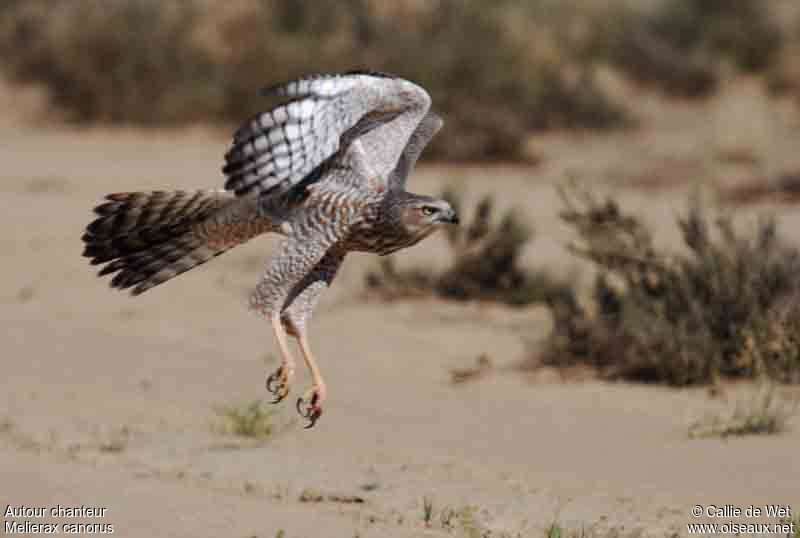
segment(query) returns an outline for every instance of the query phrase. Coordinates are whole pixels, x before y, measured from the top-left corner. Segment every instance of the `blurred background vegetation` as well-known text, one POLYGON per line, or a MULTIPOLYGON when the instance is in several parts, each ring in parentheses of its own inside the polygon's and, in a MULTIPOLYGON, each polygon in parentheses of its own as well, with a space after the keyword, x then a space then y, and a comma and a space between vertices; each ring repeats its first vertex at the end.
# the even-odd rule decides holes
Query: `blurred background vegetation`
MULTIPOLYGON (((640 128, 641 95, 656 95, 672 102, 701 101, 720 92, 726 81, 747 77, 767 93, 800 103, 800 11, 795 0, 441 0, 239 0, 228 2, 205 0, 5 0, 0 3, 0 69, 7 80, 42 87, 56 117, 80 124, 175 126, 198 124, 235 125, 266 106, 258 88, 305 74, 366 68, 401 75, 426 87, 447 124, 424 157, 454 162, 525 161, 533 158, 528 146, 530 135, 552 130, 578 131, 640 128)), ((518 260, 533 236, 531 217, 523 211, 498 212, 491 197, 479 199, 472 219, 448 237, 450 265, 438 272, 425 268, 400 270, 390 258, 367 275, 366 287, 386 301, 413 295, 496 302, 517 306, 539 303, 547 305, 555 326, 542 351, 529 358, 530 365, 592 366, 605 377, 664 382, 679 385, 713 382, 720 378, 769 377, 782 382, 800 382, 800 325, 797 321, 799 251, 779 238, 774 222, 768 220, 754 230, 737 230, 728 218, 709 224, 711 212, 693 201, 678 224, 685 247, 681 255, 657 249, 645 224, 611 198, 602 201, 587 192, 564 198, 563 221, 582 241, 572 252, 593 266, 598 278, 587 292, 567 276, 554 277, 547 268, 523 268, 518 260)), ((797 198, 799 172, 780 174, 774 186, 797 198)), ((759 198, 766 181, 758 175, 756 187, 730 193, 736 204, 759 198)), ((721 156, 731 161, 757 162, 747 146, 721 156)), ((681 173, 668 163, 669 183, 681 173)), ((462 206, 457 191, 442 194, 462 206)))
POLYGON ((205 0, 4 0, 0 5, 0 67, 12 80, 43 85, 53 105, 72 121, 151 125, 177 125, 200 122, 235 123, 264 106, 256 92, 259 87, 310 72, 329 72, 364 67, 398 74, 423 84, 432 94, 438 110, 448 119, 447 127, 434 142, 428 157, 458 161, 525 160, 525 134, 548 129, 607 129, 635 125, 636 117, 607 82, 608 74, 679 97, 696 98, 713 93, 721 78, 733 72, 759 73, 772 91, 800 92, 800 70, 795 54, 800 48, 800 24, 774 7, 784 3, 759 0, 504 0, 488 3, 477 0, 400 1, 354 0, 240 0, 222 3, 205 0))

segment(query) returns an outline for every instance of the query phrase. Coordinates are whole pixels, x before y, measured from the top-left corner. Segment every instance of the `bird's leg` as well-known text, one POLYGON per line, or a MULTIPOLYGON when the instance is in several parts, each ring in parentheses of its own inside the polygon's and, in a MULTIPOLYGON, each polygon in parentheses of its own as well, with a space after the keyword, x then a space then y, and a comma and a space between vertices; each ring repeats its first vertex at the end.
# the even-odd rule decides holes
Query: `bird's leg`
POLYGON ((298 330, 297 339, 306 364, 309 369, 312 379, 312 387, 302 396, 297 400, 296 407, 301 416, 309 420, 309 424, 305 428, 312 428, 322 413, 321 403, 326 399, 327 393, 326 386, 323 380, 317 365, 310 350, 305 329, 305 328, 298 330))
POLYGON ((281 315, 278 313, 273 315, 271 321, 276 340, 277 340, 282 359, 281 366, 266 379, 266 389, 276 397, 271 403, 277 403, 281 401, 288 395, 290 385, 295 369, 295 361, 289 351, 287 343, 286 333, 281 321, 281 315))

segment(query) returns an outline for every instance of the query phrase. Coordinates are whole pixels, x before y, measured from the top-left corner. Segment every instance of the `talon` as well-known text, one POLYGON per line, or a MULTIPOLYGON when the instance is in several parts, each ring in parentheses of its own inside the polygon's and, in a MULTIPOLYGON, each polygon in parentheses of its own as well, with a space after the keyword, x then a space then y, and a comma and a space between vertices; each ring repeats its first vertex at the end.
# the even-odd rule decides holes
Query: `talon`
POLYGON ((309 429, 313 427, 318 419, 321 417, 322 411, 320 407, 315 407, 308 417, 309 424, 304 427, 305 429, 309 429))
POLYGON ((281 401, 289 394, 288 377, 283 366, 276 371, 268 376, 265 384, 267 391, 276 396, 271 402, 273 404, 279 403, 281 401))
POLYGON ((312 428, 320 417, 322 413, 322 409, 319 403, 319 394, 316 389, 311 389, 308 394, 310 393, 310 397, 307 402, 305 396, 299 397, 296 403, 296 408, 299 414, 305 419, 309 420, 309 424, 305 426, 305 429, 312 428), (304 405, 306 409, 302 409, 304 405))
POLYGON ((272 373, 267 377, 266 381, 265 386, 268 392, 273 393, 275 392, 272 387, 272 383, 276 381, 277 378, 276 373, 272 373))
POLYGON ((276 404, 282 401, 289 393, 288 386, 282 384, 279 388, 279 392, 275 392, 275 398, 269 403, 276 404))

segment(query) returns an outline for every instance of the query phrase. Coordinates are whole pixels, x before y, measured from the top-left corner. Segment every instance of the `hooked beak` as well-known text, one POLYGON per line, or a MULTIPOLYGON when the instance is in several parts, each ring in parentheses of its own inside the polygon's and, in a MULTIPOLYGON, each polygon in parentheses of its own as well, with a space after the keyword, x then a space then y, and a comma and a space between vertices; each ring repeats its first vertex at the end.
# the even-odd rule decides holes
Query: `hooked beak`
POLYGON ((456 225, 459 224, 459 219, 458 215, 455 210, 451 208, 447 213, 442 220, 447 223, 456 225))

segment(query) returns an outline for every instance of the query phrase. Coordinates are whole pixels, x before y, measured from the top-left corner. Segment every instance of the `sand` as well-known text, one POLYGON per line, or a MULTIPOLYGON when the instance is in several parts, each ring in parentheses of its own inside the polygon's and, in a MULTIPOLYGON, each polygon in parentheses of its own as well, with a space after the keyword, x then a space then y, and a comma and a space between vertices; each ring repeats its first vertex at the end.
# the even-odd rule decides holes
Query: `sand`
MULTIPOLYGON (((547 334, 551 320, 542 306, 522 309, 422 300, 387 304, 364 297, 363 274, 377 259, 363 255, 351 256, 313 321, 311 337, 330 391, 324 414, 313 430, 304 430, 290 399, 275 407, 276 432, 259 442, 219 432, 218 407, 266 399, 263 378, 276 367, 276 349, 267 323, 247 311, 245 301, 274 242, 262 237, 135 299, 109 289, 81 257, 80 236, 94 204, 107 192, 163 188, 213 187, 221 184, 220 164, 227 142, 223 132, 202 129, 175 131, 76 129, 7 121, 0 126, 2 284, 0 288, 2 351, 0 385, 0 497, 5 507, 103 507, 104 518, 24 518, 36 523, 111 524, 115 535, 137 537, 198 536, 319 537, 492 536, 539 536, 549 524, 661 536, 686 534, 686 523, 714 520, 691 517, 693 505, 746 507, 777 503, 800 510, 800 426, 780 435, 725 440, 688 438, 687 424, 725 401, 710 398, 706 390, 564 380, 555 372, 522 373, 515 368, 547 334), (494 367, 472 383, 452 384, 450 370, 472 365, 485 352, 494 367), (433 523, 424 525, 424 499, 433 502, 433 523)), ((492 191, 501 207, 519 206, 538 232, 523 261, 565 272, 577 265, 564 248, 571 232, 558 220, 559 202, 555 187, 568 174, 594 180, 657 226, 659 243, 678 245, 674 222, 692 188, 739 177, 708 155, 715 122, 678 104, 658 130, 602 136, 555 134, 531 142, 543 160, 536 168, 427 166, 410 183, 417 192, 436 193, 446 184, 458 184, 470 199, 492 191), (675 167, 683 171, 684 181, 672 180, 675 167)), ((436 236, 399 256, 400 264, 444 264, 443 239, 436 236)), ((798 140, 796 126, 787 125, 775 137, 781 167, 791 165, 798 140)), ((800 241, 798 217, 790 206, 775 206, 783 228, 800 241)), ((291 394, 300 395, 310 381, 301 368, 291 394)), ((777 521, 773 518, 728 518, 717 522, 777 521)), ((739 210, 745 222, 763 208, 739 210)))

